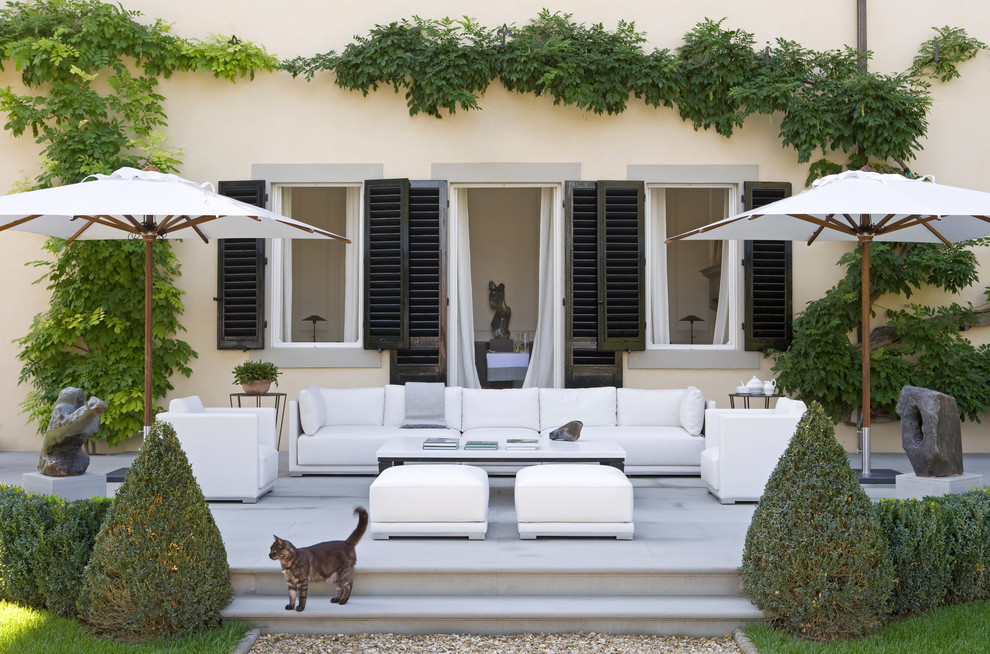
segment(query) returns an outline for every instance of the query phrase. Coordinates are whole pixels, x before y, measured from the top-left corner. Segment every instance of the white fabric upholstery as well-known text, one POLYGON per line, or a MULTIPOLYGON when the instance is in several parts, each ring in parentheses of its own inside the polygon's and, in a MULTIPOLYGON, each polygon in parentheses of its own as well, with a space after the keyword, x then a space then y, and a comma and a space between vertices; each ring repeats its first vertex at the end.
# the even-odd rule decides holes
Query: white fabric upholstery
POLYGON ((540 430, 539 388, 509 389, 474 389, 464 388, 462 392, 462 431, 479 428, 496 427, 518 427, 536 430, 540 430))
POLYGON ((207 500, 238 500, 252 504, 274 487, 278 470, 278 454, 276 448, 276 411, 272 407, 248 408, 202 408, 199 397, 170 401, 170 411, 158 414, 156 419, 173 425, 179 441, 191 465, 193 473, 207 500))
POLYGON ((633 534, 633 492, 631 482, 620 470, 607 466, 580 464, 548 464, 528 467, 517 472, 515 483, 515 504, 520 538, 531 539, 541 535, 570 536, 613 536, 620 539, 631 539, 633 534))
POLYGON ((680 425, 680 404, 685 392, 685 389, 646 389, 618 388, 616 393, 617 409, 617 425, 624 426, 680 425))
POLYGON ((379 426, 383 424, 384 410, 384 388, 376 387, 372 388, 321 388, 320 392, 323 397, 325 408, 324 426, 354 425, 359 426, 379 426))
POLYGON ((701 476, 709 491, 725 504, 743 501, 759 501, 767 482, 780 457, 786 449, 806 408, 802 401, 790 401, 781 408, 778 401, 778 409, 716 409, 706 411, 706 446, 700 457, 701 476))
POLYGON ((682 427, 691 435, 701 435, 704 425, 706 402, 703 394, 697 387, 691 386, 685 390, 679 408, 679 420, 682 427))
POLYGON ((597 426, 614 426, 616 422, 616 387, 600 387, 596 388, 564 389, 540 388, 539 394, 540 430, 553 430, 573 420, 579 420, 583 422, 584 427, 597 426))
POLYGON ((325 412, 325 405, 322 395, 319 390, 314 384, 301 390, 299 394, 299 402, 300 420, 303 431, 309 435, 315 434, 320 428, 324 426, 326 417, 325 412))
POLYGON ((205 409, 199 396, 190 396, 188 397, 171 399, 169 406, 169 411, 185 413, 203 413, 205 409))
MULTIPOLYGON (((401 426, 405 419, 405 387, 401 385, 389 385, 385 386, 384 426, 401 426)), ((461 392, 461 387, 446 387, 445 392, 445 422, 447 427, 460 432, 462 423, 461 392)), ((408 435, 419 435, 418 430, 408 435)))
POLYGON ((484 538, 487 531, 488 517, 489 487, 487 474, 479 467, 463 465, 405 465, 386 468, 370 486, 370 531, 374 539, 386 539, 392 536, 464 536, 474 539, 484 538))

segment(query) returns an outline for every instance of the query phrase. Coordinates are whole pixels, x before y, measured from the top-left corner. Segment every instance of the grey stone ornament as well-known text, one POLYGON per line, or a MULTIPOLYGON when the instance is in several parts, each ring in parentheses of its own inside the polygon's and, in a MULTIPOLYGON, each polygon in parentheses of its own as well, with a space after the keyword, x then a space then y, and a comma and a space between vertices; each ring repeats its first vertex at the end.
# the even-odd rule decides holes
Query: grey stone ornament
POLYGON ((549 438, 555 440, 572 442, 578 440, 583 426, 583 422, 578 420, 569 422, 550 433, 549 438))
POLYGON ((933 390, 906 385, 901 391, 895 410, 901 419, 902 444, 917 477, 945 477, 963 474, 963 459, 961 437, 961 424, 955 398, 933 390))
POLYGON ((99 429, 100 417, 107 409, 107 404, 95 396, 85 401, 85 394, 80 388, 68 387, 60 392, 51 416, 44 438, 37 471, 45 475, 55 477, 66 477, 83 475, 89 464, 89 456, 83 449, 83 445, 99 429))

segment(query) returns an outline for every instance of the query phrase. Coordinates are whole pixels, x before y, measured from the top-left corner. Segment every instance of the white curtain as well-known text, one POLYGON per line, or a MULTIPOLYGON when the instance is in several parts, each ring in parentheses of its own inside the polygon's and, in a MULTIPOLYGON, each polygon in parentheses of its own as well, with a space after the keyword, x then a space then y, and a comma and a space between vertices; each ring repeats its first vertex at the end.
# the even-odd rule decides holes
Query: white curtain
MULTIPOLYGON (((729 263, 736 258, 729 256, 730 242, 724 240, 721 244, 721 262, 718 299, 715 322, 713 329, 713 345, 721 345, 728 342, 728 325, 730 286, 730 268, 729 263)), ((723 195, 725 199, 720 214, 712 216, 711 222, 715 222, 730 215, 730 193, 726 191, 723 195)))
POLYGON ((473 302, 468 211, 468 189, 461 188, 454 191, 454 219, 451 223, 455 230, 453 251, 456 262, 455 283, 456 305, 453 340, 456 351, 455 365, 451 367, 451 377, 449 385, 470 388, 481 388, 475 360, 475 338, 473 316, 473 302))
POLYGON ((533 340, 532 352, 526 376, 523 382, 523 387, 535 387, 552 388, 554 368, 554 310, 556 305, 554 298, 553 216, 555 192, 554 188, 542 188, 540 217, 538 321, 533 340))
POLYGON ((668 247, 665 243, 666 233, 666 194, 664 189, 655 189, 650 195, 650 207, 653 218, 649 223, 652 230, 652 252, 665 255, 650 257, 650 282, 652 290, 650 317, 653 344, 670 344, 670 334, 667 261, 668 247))
POLYGON ((346 235, 352 240, 353 244, 345 248, 345 282, 344 325, 344 342, 356 342, 358 338, 359 290, 360 290, 359 257, 362 247, 360 237, 362 188, 358 187, 349 187, 346 191, 346 235))

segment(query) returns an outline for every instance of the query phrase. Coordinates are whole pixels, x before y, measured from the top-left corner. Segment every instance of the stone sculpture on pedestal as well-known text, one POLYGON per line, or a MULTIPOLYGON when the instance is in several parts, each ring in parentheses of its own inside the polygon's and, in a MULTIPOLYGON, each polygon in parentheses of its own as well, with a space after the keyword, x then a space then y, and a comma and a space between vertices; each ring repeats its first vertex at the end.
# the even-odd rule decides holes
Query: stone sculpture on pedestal
POLYGON ((60 392, 44 437, 38 469, 41 474, 53 477, 66 477, 83 475, 89 464, 89 456, 83 449, 84 444, 100 427, 100 417, 107 409, 106 403, 95 397, 85 400, 85 394, 80 388, 68 387, 60 392))
POLYGON ((961 436, 961 424, 955 398, 933 390, 906 385, 899 395, 896 410, 901 419, 902 445, 918 477, 945 477, 963 474, 963 460, 961 436))

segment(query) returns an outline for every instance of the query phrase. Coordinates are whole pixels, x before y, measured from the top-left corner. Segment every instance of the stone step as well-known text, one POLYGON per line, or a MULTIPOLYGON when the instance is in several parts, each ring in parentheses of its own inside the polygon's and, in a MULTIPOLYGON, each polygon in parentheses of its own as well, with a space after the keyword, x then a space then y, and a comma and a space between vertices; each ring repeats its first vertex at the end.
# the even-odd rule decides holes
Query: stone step
MULTIPOLYGON (((615 596, 661 596, 665 597, 694 596, 739 597, 740 593, 738 572, 735 568, 707 569, 689 568, 675 569, 550 569, 542 568, 482 569, 430 568, 359 568, 355 572, 354 593, 364 596, 584 596, 594 597, 615 596)), ((286 580, 279 570, 267 569, 232 571, 235 594, 286 596, 286 580)), ((334 591, 330 584, 319 582, 311 585, 310 594, 314 596, 331 596, 334 591)))
POLYGON ((345 606, 331 604, 325 596, 311 597, 304 612, 285 611, 286 594, 278 595, 237 595, 222 615, 242 620, 266 633, 326 634, 375 633, 425 634, 436 633, 467 633, 485 635, 527 633, 599 632, 694 636, 725 636, 747 622, 763 618, 761 612, 744 597, 684 596, 668 597, 646 596, 597 596, 593 594, 576 596, 459 596, 353 595, 345 606))

